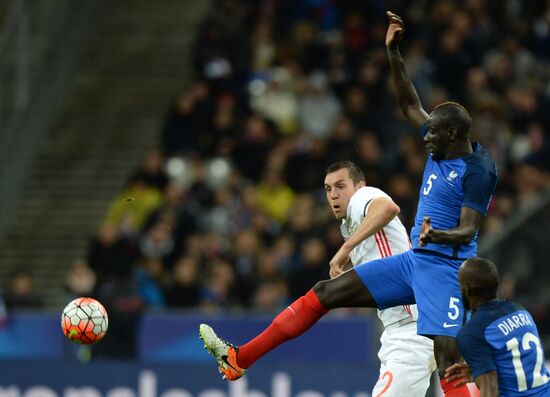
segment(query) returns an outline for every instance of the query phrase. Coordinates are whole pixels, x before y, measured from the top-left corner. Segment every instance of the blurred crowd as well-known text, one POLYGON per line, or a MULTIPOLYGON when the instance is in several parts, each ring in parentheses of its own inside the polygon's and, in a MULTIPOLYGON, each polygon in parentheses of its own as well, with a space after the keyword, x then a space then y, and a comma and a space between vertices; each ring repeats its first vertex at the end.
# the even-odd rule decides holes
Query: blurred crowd
MULTIPOLYGON (((473 116, 473 139, 489 149, 498 164, 500 180, 481 234, 497 233, 507 218, 550 185, 550 1, 540 0, 464 0, 385 1, 381 0, 215 0, 211 15, 198 32, 193 50, 195 78, 191 86, 178 93, 169 106, 157 149, 151 150, 113 202, 89 248, 87 257, 72 264, 66 281, 67 291, 74 296, 94 294, 112 310, 129 315, 124 321, 134 321, 132 315, 148 309, 189 308, 204 310, 277 310, 328 275, 328 263, 342 242, 338 222, 332 217, 322 186, 327 166, 338 160, 353 160, 364 170, 368 184, 385 190, 401 208, 400 217, 407 228, 411 228, 426 155, 421 140, 403 118, 393 98, 384 44, 387 23, 385 12, 388 3, 405 20, 406 32, 401 49, 409 72, 427 112, 446 99, 463 103, 473 116)), ((15 291, 5 297, 8 307, 18 300, 15 291)))

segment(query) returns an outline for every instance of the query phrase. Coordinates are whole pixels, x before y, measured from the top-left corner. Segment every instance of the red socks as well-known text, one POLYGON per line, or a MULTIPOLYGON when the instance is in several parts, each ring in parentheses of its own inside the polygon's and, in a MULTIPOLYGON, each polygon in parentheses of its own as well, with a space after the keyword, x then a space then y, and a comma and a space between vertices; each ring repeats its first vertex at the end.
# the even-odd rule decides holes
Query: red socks
POLYGON ((446 379, 441 379, 440 382, 442 389, 444 393, 445 397, 479 397, 479 390, 474 383, 470 383, 457 387, 454 385, 461 380, 460 379, 452 382, 448 383, 446 379))
POLYGON ((279 345, 304 333, 329 311, 322 305, 312 288, 306 294, 294 302, 280 313, 272 322, 268 328, 255 338, 244 345, 239 347, 237 358, 237 364, 242 368, 248 368, 261 357, 279 345))

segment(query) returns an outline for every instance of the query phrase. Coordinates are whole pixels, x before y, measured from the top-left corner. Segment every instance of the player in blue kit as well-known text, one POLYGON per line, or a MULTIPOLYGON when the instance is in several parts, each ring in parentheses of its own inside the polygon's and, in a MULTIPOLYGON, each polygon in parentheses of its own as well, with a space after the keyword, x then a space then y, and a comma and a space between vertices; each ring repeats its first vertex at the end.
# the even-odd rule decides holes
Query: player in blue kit
POLYGON ((538 332, 532 317, 523 307, 513 302, 496 298, 499 281, 497 268, 491 261, 480 258, 470 258, 463 263, 459 271, 459 279, 465 308, 473 310, 471 318, 459 332, 457 336, 459 348, 467 364, 455 364, 447 370, 447 378, 451 380, 463 378, 467 380, 473 376, 482 397, 499 396, 504 397, 527 396, 550 396, 550 375, 544 364, 544 356, 538 332))
MULTIPOLYGON (((278 345, 302 334, 331 309, 343 307, 375 307, 379 309, 416 303, 418 311, 417 333, 434 339, 435 356, 441 376, 447 367, 461 360, 455 337, 462 324, 463 310, 458 279, 458 269, 464 260, 475 255, 477 250, 477 231, 486 213, 496 186, 496 166, 489 153, 478 144, 472 144, 469 139, 471 119, 466 109, 457 103, 447 102, 436 107, 429 115, 423 110, 415 90, 406 73, 398 47, 404 31, 401 18, 388 11, 389 25, 386 40, 387 51, 398 102, 403 112, 413 126, 418 129, 429 153, 420 190, 417 214, 411 234, 412 249, 404 253, 360 264, 331 280, 321 281, 277 316, 265 331, 244 345, 236 347, 220 339, 210 327, 204 324, 200 325, 200 333, 207 349, 216 358, 220 370, 227 379, 234 380, 242 376, 253 363, 278 345)), ((447 397, 471 396, 466 386, 459 389, 442 378, 442 387, 447 397)), ((335 182, 336 190, 332 194, 338 194, 339 184, 335 182)))

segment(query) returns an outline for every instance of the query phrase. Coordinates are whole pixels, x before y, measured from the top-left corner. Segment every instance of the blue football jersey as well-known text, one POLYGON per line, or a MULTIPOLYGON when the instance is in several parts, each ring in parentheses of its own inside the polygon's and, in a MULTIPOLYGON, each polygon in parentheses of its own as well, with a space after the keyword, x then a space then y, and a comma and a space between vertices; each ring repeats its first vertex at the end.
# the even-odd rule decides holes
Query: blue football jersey
POLYGON ((525 396, 550 396, 550 376, 544 364, 544 356, 537 328, 530 314, 521 306, 513 302, 505 300, 496 300, 480 305, 468 323, 458 332, 457 339, 460 351, 468 364, 474 379, 485 373, 493 371, 497 372, 500 396, 504 397, 525 396))
MULTIPOLYGON (((495 191, 497 179, 496 165, 489 152, 479 144, 473 143, 473 153, 461 158, 436 161, 429 155, 426 164, 419 194, 419 201, 414 225, 411 231, 411 241, 413 249, 418 249, 434 251, 447 256, 460 259, 466 259, 476 255, 477 249, 477 232, 469 244, 456 246, 430 243, 420 248, 418 239, 424 216, 430 216, 433 229, 448 230, 459 226, 461 207, 471 208, 482 214, 486 215, 491 198, 495 191)), ((427 128, 424 124, 421 131, 422 136, 426 134, 427 128)))

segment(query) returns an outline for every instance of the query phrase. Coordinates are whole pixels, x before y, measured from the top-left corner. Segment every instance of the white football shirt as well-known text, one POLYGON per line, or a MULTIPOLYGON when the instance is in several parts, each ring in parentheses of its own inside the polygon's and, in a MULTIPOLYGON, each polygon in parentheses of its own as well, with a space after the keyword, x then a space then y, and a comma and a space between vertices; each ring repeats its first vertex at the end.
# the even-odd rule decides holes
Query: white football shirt
MULTIPOLYGON (((354 266, 366 262, 394 255, 400 254, 410 249, 409 239, 406 230, 397 216, 382 229, 372 236, 364 240, 355 247, 350 254, 351 261, 354 266)), ((351 197, 347 210, 347 214, 341 225, 341 233, 346 240, 352 235, 367 215, 370 204, 377 198, 383 197, 391 199, 389 195, 377 188, 366 186, 361 188, 351 197)), ((407 305, 389 308, 384 310, 378 310, 378 315, 385 327, 386 327, 408 317, 417 318, 417 312, 416 305, 407 305)))

